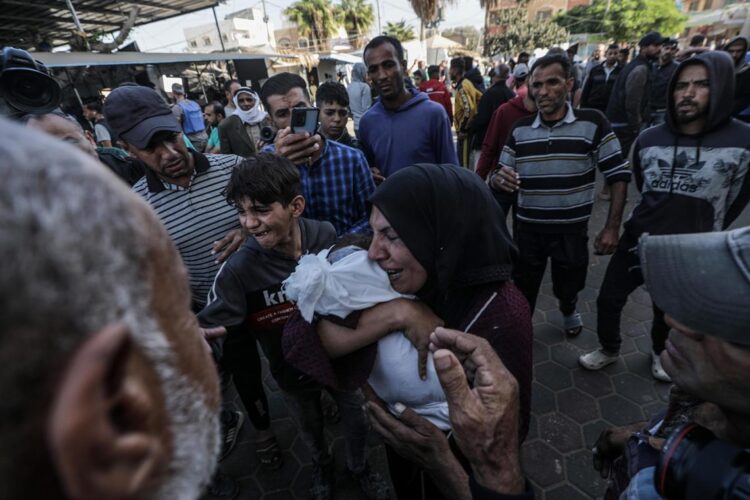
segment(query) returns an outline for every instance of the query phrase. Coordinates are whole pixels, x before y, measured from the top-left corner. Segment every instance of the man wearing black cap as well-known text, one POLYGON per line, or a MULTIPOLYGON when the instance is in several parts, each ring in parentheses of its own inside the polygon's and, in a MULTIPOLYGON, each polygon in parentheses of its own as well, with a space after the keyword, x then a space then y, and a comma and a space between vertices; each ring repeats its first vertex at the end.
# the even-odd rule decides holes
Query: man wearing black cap
POLYGON ((664 38, 661 46, 658 60, 654 64, 652 71, 652 81, 650 87, 649 110, 650 108, 649 126, 653 126, 664 123, 667 104, 668 85, 678 65, 675 61, 674 57, 678 49, 678 40, 670 38, 664 38))
MULTIPOLYGON (((187 267, 192 297, 192 308, 195 313, 205 307, 209 291, 222 262, 241 246, 246 237, 235 208, 227 204, 222 192, 227 185, 235 166, 242 162, 243 158, 233 155, 204 154, 189 150, 183 141, 182 130, 171 110, 154 90, 140 86, 120 86, 109 95, 104 104, 105 117, 129 153, 147 166, 145 174, 132 188, 149 203, 162 221, 187 267)), ((240 385, 235 375, 235 383, 244 405, 253 409, 258 418, 250 417, 256 429, 256 441, 273 441, 273 433, 267 428, 261 429, 259 423, 268 412, 268 404, 261 383, 240 385)), ((225 451, 233 446, 242 419, 230 418, 233 412, 222 412, 226 417, 224 440, 225 451)), ((255 356, 248 356, 243 369, 251 373, 256 365, 260 371, 260 359, 255 350, 255 356)))
POLYGON ((606 114, 619 141, 624 155, 628 156, 632 144, 637 136, 644 121, 646 112, 648 108, 648 98, 649 74, 651 62, 658 57, 663 38, 658 32, 649 32, 639 42, 639 53, 637 57, 625 66, 619 75, 613 89, 607 109, 606 114))
MULTIPOLYGON (((621 342, 620 327, 621 314, 629 295, 644 282, 636 249, 638 240, 644 233, 657 234, 705 233, 724 229, 739 215, 750 199, 750 126, 731 117, 731 104, 734 94, 733 64, 731 58, 722 51, 709 51, 683 61, 678 67, 668 87, 666 123, 649 128, 640 134, 634 144, 631 163, 637 185, 643 196, 626 222, 617 249, 609 262, 597 300, 597 333, 601 347, 580 357, 579 362, 585 369, 598 370, 618 360, 621 342)), ((653 346, 652 373, 657 380, 669 381, 669 377, 661 365, 660 358, 669 329, 664 320, 664 314, 655 302, 651 334, 653 346)))

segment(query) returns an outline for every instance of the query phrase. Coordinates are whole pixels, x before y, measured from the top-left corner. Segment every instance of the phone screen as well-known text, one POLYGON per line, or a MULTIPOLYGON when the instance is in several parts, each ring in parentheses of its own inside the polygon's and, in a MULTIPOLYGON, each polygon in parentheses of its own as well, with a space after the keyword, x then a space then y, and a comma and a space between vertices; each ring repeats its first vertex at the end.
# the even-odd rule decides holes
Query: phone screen
POLYGON ((311 136, 316 133, 318 125, 319 113, 319 108, 293 108, 291 118, 291 129, 293 133, 301 133, 308 132, 311 136))

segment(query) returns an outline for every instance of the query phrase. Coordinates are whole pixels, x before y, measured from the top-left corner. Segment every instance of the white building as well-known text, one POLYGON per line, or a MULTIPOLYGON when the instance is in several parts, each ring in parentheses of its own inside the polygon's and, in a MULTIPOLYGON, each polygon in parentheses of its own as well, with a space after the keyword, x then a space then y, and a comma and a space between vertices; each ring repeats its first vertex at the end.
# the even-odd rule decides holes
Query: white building
MULTIPOLYGON (((253 7, 227 15, 225 19, 218 22, 225 51, 242 51, 267 46, 276 47, 273 24, 264 22, 262 11, 253 7)), ((187 51, 194 53, 203 53, 218 52, 223 49, 215 23, 211 19, 211 22, 198 26, 184 28, 183 32, 187 43, 187 51)))

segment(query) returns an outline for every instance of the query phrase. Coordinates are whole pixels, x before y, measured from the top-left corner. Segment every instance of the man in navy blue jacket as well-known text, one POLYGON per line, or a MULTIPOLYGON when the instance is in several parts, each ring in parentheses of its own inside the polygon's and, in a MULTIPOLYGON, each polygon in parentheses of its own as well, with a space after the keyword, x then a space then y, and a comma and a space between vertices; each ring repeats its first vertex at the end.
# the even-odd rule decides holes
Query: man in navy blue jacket
POLYGON ((368 73, 380 96, 377 102, 362 116, 359 126, 359 137, 376 182, 407 166, 417 163, 451 164, 458 165, 458 160, 453 142, 450 122, 444 108, 416 89, 406 89, 404 82, 404 69, 406 65, 402 46, 398 40, 387 36, 378 36, 369 42, 364 51, 364 58, 368 73))

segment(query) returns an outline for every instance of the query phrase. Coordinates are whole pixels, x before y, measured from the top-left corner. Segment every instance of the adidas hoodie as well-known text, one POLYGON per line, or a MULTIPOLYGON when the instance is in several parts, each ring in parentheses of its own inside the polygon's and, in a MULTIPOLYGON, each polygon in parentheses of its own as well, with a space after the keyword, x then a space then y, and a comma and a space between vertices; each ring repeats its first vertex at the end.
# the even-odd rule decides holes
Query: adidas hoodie
POLYGON ((683 62, 676 70, 668 86, 666 123, 646 130, 640 134, 634 145, 632 164, 637 185, 643 196, 625 224, 625 230, 636 238, 645 232, 652 234, 676 234, 718 231, 725 229, 741 212, 750 199, 750 182, 747 174, 750 163, 750 126, 731 117, 735 83, 733 62, 726 52, 713 51, 704 53, 683 62), (710 81, 710 96, 707 125, 703 132, 697 135, 681 135, 674 118, 676 105, 673 98, 674 85, 683 68, 693 63, 706 66, 710 81))

